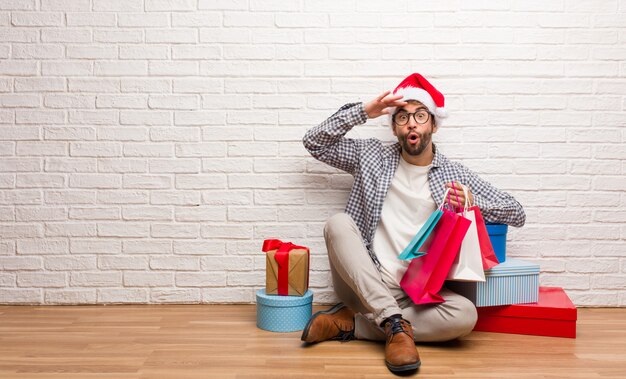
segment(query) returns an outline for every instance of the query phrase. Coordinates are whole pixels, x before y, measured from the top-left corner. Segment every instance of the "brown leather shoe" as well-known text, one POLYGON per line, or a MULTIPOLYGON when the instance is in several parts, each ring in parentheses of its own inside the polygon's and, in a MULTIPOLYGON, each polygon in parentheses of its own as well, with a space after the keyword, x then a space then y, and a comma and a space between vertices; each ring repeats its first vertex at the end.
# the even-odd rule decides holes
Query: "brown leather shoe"
POLYGON ((420 367, 421 363, 419 355, 417 351, 413 337, 413 332, 411 323, 401 318, 395 318, 393 317, 386 320, 384 326, 385 333, 387 337, 385 349, 385 362, 388 368, 394 373, 415 370, 420 367))
POLYGON ((347 341, 355 339, 354 334, 354 312, 347 307, 342 302, 327 310, 318 312, 313 315, 304 329, 300 340, 310 343, 315 343, 330 340, 338 340, 347 341))

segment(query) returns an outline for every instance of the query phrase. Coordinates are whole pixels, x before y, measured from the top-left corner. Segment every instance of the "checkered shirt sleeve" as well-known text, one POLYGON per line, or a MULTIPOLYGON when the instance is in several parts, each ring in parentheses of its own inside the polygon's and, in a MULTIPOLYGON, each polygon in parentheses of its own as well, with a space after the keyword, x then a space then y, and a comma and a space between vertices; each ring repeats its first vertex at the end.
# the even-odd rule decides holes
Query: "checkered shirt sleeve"
POLYGON ((452 164, 456 165, 464 178, 465 183, 472 191, 474 198, 474 202, 480 209, 482 214, 486 221, 490 222, 507 224, 516 227, 520 227, 524 225, 526 216, 522 206, 515 198, 506 192, 498 189, 466 167, 453 161, 452 164))
POLYGON ((350 103, 343 106, 334 114, 319 125, 309 130, 303 138, 303 144, 313 157, 331 166, 355 175, 359 162, 360 156, 368 140, 347 138, 343 136, 351 130, 354 126, 365 123, 367 119, 367 115, 364 110, 362 103, 350 103))

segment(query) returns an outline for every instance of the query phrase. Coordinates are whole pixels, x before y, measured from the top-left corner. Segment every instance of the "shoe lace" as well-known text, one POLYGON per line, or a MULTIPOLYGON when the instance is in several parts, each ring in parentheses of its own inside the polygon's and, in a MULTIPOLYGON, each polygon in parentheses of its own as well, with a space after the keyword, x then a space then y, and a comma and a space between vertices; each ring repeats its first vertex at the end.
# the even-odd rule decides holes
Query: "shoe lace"
POLYGON ((350 341, 355 339, 354 330, 346 331, 341 330, 338 336, 337 335, 337 339, 343 342, 345 342, 350 341))
POLYGON ((345 342, 356 339, 355 338, 355 333, 354 335, 355 330, 354 328, 347 330, 342 329, 340 325, 335 321, 335 324, 339 330, 339 334, 333 339, 338 340, 345 342))
POLYGON ((389 325, 390 323, 391 335, 396 335, 394 334, 405 332, 404 328, 403 327, 403 323, 407 323, 409 325, 411 324, 407 321, 402 319, 391 318, 388 322, 389 325))

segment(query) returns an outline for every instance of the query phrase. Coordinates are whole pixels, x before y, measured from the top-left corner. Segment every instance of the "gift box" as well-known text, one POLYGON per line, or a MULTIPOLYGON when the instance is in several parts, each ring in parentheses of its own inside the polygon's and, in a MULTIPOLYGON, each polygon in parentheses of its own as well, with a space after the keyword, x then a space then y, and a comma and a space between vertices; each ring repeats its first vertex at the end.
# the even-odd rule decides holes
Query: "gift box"
POLYGON ((533 303, 538 301, 539 287, 539 265, 510 257, 508 260, 495 266, 490 269, 485 271, 485 282, 447 282, 447 287, 451 290, 460 294, 469 299, 478 307, 505 305, 525 303, 533 303))
POLYGON ((294 296, 304 296, 307 291, 309 282, 309 262, 310 258, 309 249, 305 247, 295 245, 290 242, 283 242, 279 240, 265 240, 263 246, 263 250, 266 254, 266 293, 271 295, 294 296))
POLYGON ((539 287, 539 298, 538 303, 478 308, 478 320, 474 330, 479 331, 561 337, 576 338, 576 330, 577 310, 562 288, 554 287, 539 287))
POLYGON ((507 224, 486 224, 487 231, 495 253, 497 258, 498 262, 502 263, 506 261, 506 239, 508 228, 507 224))
POLYGON ((257 303, 256 307, 257 327, 266 330, 276 332, 290 332, 302 330, 307 324, 312 314, 312 309, 313 293, 309 290, 302 296, 282 296, 268 295, 263 288, 256 292, 256 299, 257 303))

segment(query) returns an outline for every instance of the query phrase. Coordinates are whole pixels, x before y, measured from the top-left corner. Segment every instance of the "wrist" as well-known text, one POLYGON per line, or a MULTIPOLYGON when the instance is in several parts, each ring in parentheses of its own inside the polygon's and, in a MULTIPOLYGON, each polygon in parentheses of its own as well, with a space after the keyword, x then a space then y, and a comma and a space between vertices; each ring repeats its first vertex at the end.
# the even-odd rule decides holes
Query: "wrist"
POLYGON ((371 118, 370 114, 368 110, 368 104, 361 102, 361 107, 360 105, 361 110, 361 114, 364 119, 365 120, 371 118))
POLYGON ((370 114, 371 109, 370 108, 370 104, 369 102, 367 103, 362 103, 363 105, 363 111, 365 114, 367 118, 372 118, 370 114))

